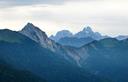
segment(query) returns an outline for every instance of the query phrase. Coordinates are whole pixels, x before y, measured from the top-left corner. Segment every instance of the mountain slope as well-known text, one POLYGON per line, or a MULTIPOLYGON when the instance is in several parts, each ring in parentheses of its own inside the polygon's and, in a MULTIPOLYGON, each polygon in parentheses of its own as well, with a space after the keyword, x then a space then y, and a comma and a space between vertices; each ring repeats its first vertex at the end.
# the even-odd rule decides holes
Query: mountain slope
POLYGON ((33 74, 27 71, 23 71, 15 69, 11 66, 4 62, 4 64, 2 60, 0 60, 0 82, 47 82, 45 80, 37 76, 36 76, 33 74))
POLYGON ((127 52, 128 46, 128 39, 122 40, 120 41, 116 39, 112 38, 108 38, 98 41, 94 41, 90 43, 79 48, 76 48, 70 47, 66 49, 73 52, 72 55, 74 52, 74 56, 76 53, 78 58, 79 56, 78 63, 79 61, 79 65, 82 69, 83 68, 88 71, 95 75, 96 75, 106 78, 110 79, 114 82, 127 82, 128 80, 126 76, 128 76, 128 71, 127 73, 128 65, 127 66, 128 59, 127 61, 128 57, 128 50, 127 52))
POLYGON ((80 55, 89 55, 85 58, 86 57, 81 58, 81 61, 80 62, 82 67, 94 74, 97 75, 105 77, 109 79, 112 79, 113 82, 127 82, 128 80, 126 76, 128 75, 127 68, 128 70, 128 64, 127 66, 128 59, 127 61, 128 57, 128 50, 127 52, 128 46, 128 40, 119 41, 115 39, 111 38, 106 38, 108 39, 104 39, 100 41, 95 41, 91 43, 80 48, 78 51, 81 52, 83 51, 83 54, 80 55))

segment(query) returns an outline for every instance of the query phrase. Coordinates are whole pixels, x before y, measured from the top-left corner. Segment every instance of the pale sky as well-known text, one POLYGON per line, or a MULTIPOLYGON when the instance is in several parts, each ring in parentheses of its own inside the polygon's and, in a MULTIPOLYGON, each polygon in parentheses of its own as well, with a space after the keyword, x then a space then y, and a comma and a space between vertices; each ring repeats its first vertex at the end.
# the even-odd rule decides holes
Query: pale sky
POLYGON ((88 26, 92 27, 92 29, 106 35, 116 36, 117 35, 128 35, 128 0, 0 0, 0 29, 9 28, 7 29, 16 30, 21 30, 27 22, 30 22, 39 27, 49 35, 54 34, 58 31, 63 30, 69 30, 74 33, 75 33, 81 30, 85 27, 88 26))

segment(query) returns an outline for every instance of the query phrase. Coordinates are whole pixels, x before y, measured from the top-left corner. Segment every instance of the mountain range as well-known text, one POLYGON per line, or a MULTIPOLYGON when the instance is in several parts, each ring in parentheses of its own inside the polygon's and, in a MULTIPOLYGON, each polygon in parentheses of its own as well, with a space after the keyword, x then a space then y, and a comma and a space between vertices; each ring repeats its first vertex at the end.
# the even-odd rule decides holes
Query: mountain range
POLYGON ((57 32, 55 36, 53 36, 53 35, 49 37, 49 38, 62 45, 67 46, 80 47, 91 42, 95 40, 100 40, 105 38, 105 36, 102 36, 99 32, 95 32, 90 28, 92 27, 87 26, 89 27, 86 27, 81 31, 75 34, 74 34, 67 30, 64 30, 57 32))
MULTIPOLYGON (((91 27, 88 26, 86 27, 81 31, 77 33, 74 34, 67 30, 64 30, 57 32, 55 36, 51 35, 49 38, 62 45, 65 46, 80 47, 86 44, 90 43, 95 40, 99 40, 107 38, 111 38, 111 36, 103 35, 102 34, 98 32, 94 32, 91 28, 91 27)), ((113 37, 119 40, 123 40, 128 38, 128 36, 124 35, 120 35, 116 37, 113 37)))
POLYGON ((55 36, 51 35, 53 36, 50 36, 51 39, 57 42, 61 39, 66 37, 70 37, 81 38, 88 38, 89 37, 95 40, 99 40, 102 39, 102 35, 100 33, 96 32, 95 32, 90 28, 92 27, 87 26, 89 27, 86 27, 81 31, 75 34, 74 34, 67 30, 64 30, 57 32, 55 36))
POLYGON ((63 39, 65 38, 73 41, 67 45, 63 45, 58 42, 55 40, 49 38, 44 31, 43 31, 36 26, 31 23, 28 23, 22 30, 18 31, 14 31, 7 29, 0 30, 0 82, 29 82, 27 81, 36 82, 126 82, 128 81, 127 77, 128 73, 127 71, 128 67, 127 63, 128 61, 128 39, 123 39, 119 40, 115 38, 111 38, 109 37, 101 38, 105 36, 103 36, 97 32, 93 32, 90 27, 88 27, 74 35, 68 31, 64 30, 65 32, 61 31, 63 32, 58 33, 58 39, 63 39), (87 40, 90 40, 90 42, 84 44, 87 40), (79 42, 83 44, 81 44, 77 43, 77 44, 74 42, 79 42), (73 43, 75 45, 73 46, 69 44, 73 43), (3 80, 4 78, 8 80, 3 80), (62 38, 61 37, 62 34, 62 38))

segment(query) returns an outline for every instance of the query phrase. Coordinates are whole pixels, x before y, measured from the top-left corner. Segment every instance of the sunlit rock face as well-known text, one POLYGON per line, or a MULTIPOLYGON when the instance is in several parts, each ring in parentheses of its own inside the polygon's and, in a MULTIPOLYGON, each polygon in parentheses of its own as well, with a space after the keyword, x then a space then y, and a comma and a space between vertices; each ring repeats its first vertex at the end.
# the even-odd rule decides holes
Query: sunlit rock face
POLYGON ((48 38, 46 34, 44 33, 46 32, 44 32, 37 27, 32 24, 33 23, 29 23, 20 31, 18 32, 28 37, 33 40, 39 44, 44 48, 51 50, 53 52, 58 54, 62 56, 67 60, 70 62, 74 63, 78 63, 77 62, 75 55, 77 56, 77 54, 73 54, 72 51, 73 50, 69 50, 64 46, 63 46, 48 38))

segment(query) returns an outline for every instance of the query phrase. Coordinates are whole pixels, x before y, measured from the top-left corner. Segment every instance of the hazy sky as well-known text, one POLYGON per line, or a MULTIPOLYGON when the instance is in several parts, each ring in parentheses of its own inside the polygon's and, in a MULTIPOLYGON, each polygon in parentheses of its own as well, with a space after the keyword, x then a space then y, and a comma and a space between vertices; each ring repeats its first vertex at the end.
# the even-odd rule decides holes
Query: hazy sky
POLYGON ((128 0, 0 0, 0 29, 6 28, 14 30, 21 30, 27 22, 30 22, 39 27, 49 35, 54 34, 58 31, 60 30, 67 29, 74 33, 79 31, 83 29, 84 27, 89 26, 95 31, 98 31, 104 34, 115 36, 116 35, 124 35, 128 34, 128 0))

